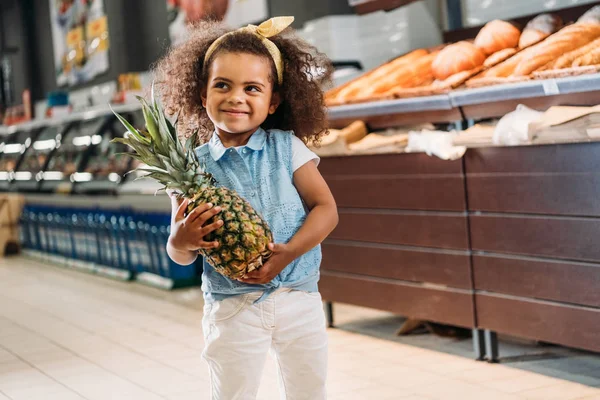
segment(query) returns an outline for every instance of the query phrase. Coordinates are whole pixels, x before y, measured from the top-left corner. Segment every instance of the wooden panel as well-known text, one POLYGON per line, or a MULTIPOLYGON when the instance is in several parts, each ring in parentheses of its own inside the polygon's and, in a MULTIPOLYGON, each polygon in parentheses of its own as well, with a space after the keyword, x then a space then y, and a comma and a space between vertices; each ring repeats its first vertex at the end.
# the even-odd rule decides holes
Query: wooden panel
POLYGON ((355 243, 333 243, 327 240, 323 245, 323 257, 322 270, 337 271, 384 278, 420 282, 426 282, 460 288, 471 289, 470 261, 467 253, 461 254, 439 251, 413 250, 382 245, 374 245, 355 243))
POLYGON ((591 218, 514 216, 480 215, 470 216, 471 240, 473 250, 529 255, 585 261, 600 261, 600 247, 597 242, 600 235, 600 220, 591 218))
POLYGON ((474 279, 475 289, 513 295, 596 307, 600 307, 600 265, 537 259, 527 259, 512 257, 473 255, 473 261, 474 279))
POLYGON ((565 345, 597 352, 600 350, 600 310, 575 306, 516 298, 512 298, 483 294, 476 294, 477 321, 480 328, 493 330, 502 333, 565 345))
POLYGON ((534 146, 506 147, 496 147, 473 149, 469 149, 465 156, 465 167, 467 176, 472 174, 511 173, 523 173, 527 174, 542 173, 586 173, 591 172, 600 173, 600 143, 581 143, 579 144, 569 144, 534 146))
MULTIPOLYGON (((342 129, 358 119, 362 120, 369 125, 370 129, 377 129, 396 128, 401 125, 420 124, 426 121, 433 123, 439 123, 461 121, 463 118, 458 108, 454 108, 449 110, 435 110, 419 112, 396 113, 385 115, 356 115, 351 118, 329 119, 328 124, 330 128, 335 128, 342 129)), ((510 111, 515 111, 514 108, 510 111)))
POLYGON ((337 227, 329 237, 333 239, 351 240, 389 244, 394 244, 455 249, 467 249, 468 245, 466 216, 455 214, 450 214, 418 212, 401 212, 369 210, 362 211, 339 209, 340 220, 337 227))
POLYGON ((499 212, 528 213, 558 215, 600 216, 600 173, 580 174, 538 175, 469 176, 467 181, 469 204, 469 210, 499 212))
POLYGON ((472 302, 473 296, 467 292, 462 291, 427 288, 416 285, 409 285, 372 278, 360 278, 342 275, 323 271, 319 285, 323 299, 389 311, 405 316, 465 327, 473 327, 474 323, 472 302))
POLYGON ((372 176, 366 177, 362 176, 348 177, 343 178, 333 177, 327 177, 326 179, 339 207, 423 210, 462 211, 466 208, 464 182, 461 176, 455 177, 451 176, 434 178, 414 178, 398 176, 372 176))
POLYGON ((543 111, 553 106, 569 105, 578 106, 594 106, 600 104, 600 91, 591 91, 589 92, 566 94, 551 96, 527 98, 523 98, 511 100, 474 104, 461 107, 465 118, 470 119, 478 119, 502 117, 508 113, 514 111, 520 103, 536 110, 543 111))
POLYGON ((441 174, 462 175, 463 171, 461 160, 447 161, 421 153, 406 153, 404 154, 391 154, 333 157, 322 158, 319 167, 320 172, 326 177, 355 176, 388 176, 399 176, 418 175, 441 174))

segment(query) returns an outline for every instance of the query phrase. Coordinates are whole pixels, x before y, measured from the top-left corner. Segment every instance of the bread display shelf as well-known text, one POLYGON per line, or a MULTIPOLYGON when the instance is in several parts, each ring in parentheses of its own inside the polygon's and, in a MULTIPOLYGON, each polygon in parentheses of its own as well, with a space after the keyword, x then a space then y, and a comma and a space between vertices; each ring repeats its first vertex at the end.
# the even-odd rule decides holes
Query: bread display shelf
POLYGON ((384 129, 409 124, 426 122, 452 122, 461 120, 460 110, 452 106, 448 95, 435 95, 422 97, 405 99, 385 100, 373 102, 329 107, 329 118, 330 128, 342 128, 357 119, 363 120, 371 129, 384 129))
POLYGON ((374 116, 398 113, 405 113, 435 110, 449 110, 453 108, 447 95, 436 95, 417 98, 388 100, 366 103, 336 106, 329 108, 329 115, 330 119, 356 118, 362 116, 374 116))
POLYGON ((507 84, 460 90, 441 95, 363 103, 329 107, 329 118, 333 128, 355 119, 361 119, 370 125, 373 120, 377 128, 384 128, 416 122, 455 122, 464 119, 474 119, 500 117, 515 109, 516 105, 523 104, 542 110, 554 105, 593 105, 600 104, 600 74, 594 74, 543 80, 531 80, 507 84))
POLYGON ((558 86, 559 93, 564 94, 581 93, 593 91, 600 91, 600 74, 595 74, 593 75, 586 75, 556 79, 556 82, 558 86))
POLYGON ((508 84, 461 90, 449 93, 449 97, 452 104, 457 107, 483 103, 497 102, 506 100, 523 99, 533 97, 538 97, 557 94, 558 89, 553 89, 555 85, 550 84, 550 88, 545 81, 526 81, 508 84), (553 94, 549 91, 554 90, 553 94))
POLYGON ((449 94, 453 106, 460 108, 465 118, 474 120, 500 117, 514 110, 519 104, 523 104, 531 108, 543 111, 553 106, 562 105, 568 105, 587 106, 600 104, 600 74, 595 74, 542 80, 534 80, 456 91, 449 94))

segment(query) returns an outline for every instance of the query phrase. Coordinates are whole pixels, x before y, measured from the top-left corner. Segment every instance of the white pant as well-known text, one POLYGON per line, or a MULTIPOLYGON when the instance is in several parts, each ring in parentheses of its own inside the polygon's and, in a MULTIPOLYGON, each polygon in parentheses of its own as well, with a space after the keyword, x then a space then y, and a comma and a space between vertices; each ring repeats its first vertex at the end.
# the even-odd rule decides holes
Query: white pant
POLYGON ((327 338, 325 318, 320 294, 286 289, 279 289, 258 305, 252 303, 261 296, 259 292, 229 298, 204 306, 203 328, 205 340, 204 359, 208 362, 211 382, 212 400, 255 400, 267 354, 271 348, 278 363, 281 398, 288 400, 321 400, 326 398, 325 386, 327 367, 327 338))

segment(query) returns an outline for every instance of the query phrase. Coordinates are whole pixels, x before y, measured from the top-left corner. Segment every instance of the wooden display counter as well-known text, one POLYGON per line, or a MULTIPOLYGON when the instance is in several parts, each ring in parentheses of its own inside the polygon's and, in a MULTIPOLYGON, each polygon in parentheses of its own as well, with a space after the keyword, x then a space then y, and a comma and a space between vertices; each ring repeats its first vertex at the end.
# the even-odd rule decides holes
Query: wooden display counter
POLYGON ((422 154, 403 154, 323 158, 320 169, 331 188, 339 206, 340 224, 323 246, 324 257, 320 287, 325 301, 347 303, 390 311, 409 317, 474 328, 476 339, 483 339, 480 330, 488 330, 488 358, 496 359, 495 332, 600 352, 600 245, 596 242, 600 234, 600 142, 534 146, 469 149, 461 161, 445 161, 422 154))
POLYGON ((593 351, 600 351, 600 246, 597 239, 600 235, 600 143, 578 144, 468 150, 465 158, 474 279, 477 327, 593 351))
POLYGON ((320 287, 324 299, 377 308, 416 318, 436 321, 466 327, 474 327, 473 303, 463 164, 462 160, 445 161, 422 154, 398 154, 323 158, 320 168, 338 203, 340 219, 339 225, 323 245, 324 258, 320 287))

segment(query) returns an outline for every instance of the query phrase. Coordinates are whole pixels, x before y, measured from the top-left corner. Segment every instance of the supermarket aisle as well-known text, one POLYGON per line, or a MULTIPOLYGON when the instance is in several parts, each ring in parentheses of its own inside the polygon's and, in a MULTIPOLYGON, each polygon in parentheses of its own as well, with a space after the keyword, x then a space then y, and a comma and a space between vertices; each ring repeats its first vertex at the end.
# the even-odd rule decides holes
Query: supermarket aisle
MULTIPOLYGON (((0 400, 105 400, 109 399, 146 400, 164 399, 175 400, 209 399, 206 367, 200 357, 202 347, 201 322, 201 300, 197 291, 167 293, 62 269, 20 257, 0 260, 0 400)), ((329 331, 331 352, 329 388, 331 400, 369 399, 390 400, 480 399, 493 400, 524 399, 600 399, 600 389, 504 366, 479 363, 465 358, 333 329, 329 331)), ((269 362, 263 378, 259 399, 278 399, 274 363, 269 362)))

